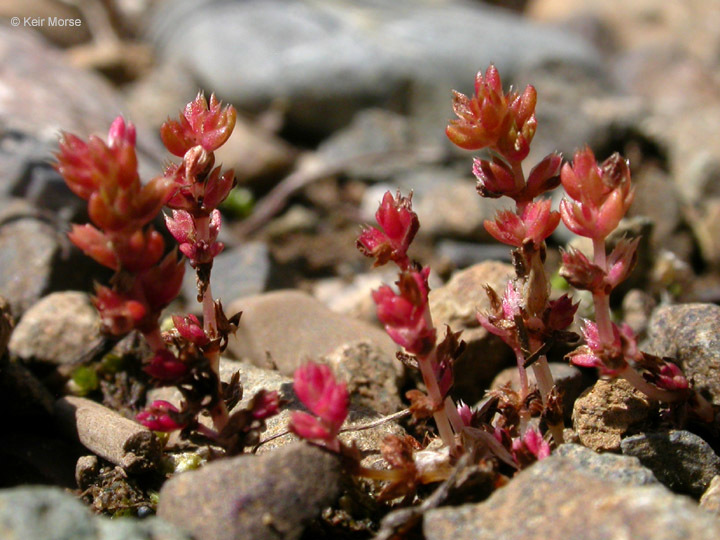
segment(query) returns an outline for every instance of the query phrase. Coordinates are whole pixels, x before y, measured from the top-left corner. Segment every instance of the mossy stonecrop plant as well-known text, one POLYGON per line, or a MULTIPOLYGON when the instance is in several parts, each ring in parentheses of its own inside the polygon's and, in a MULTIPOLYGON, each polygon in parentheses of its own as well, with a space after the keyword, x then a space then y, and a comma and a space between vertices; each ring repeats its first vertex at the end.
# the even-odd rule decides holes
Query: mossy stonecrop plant
MULTIPOLYGON (((550 300, 550 283, 544 267, 546 252, 545 241, 560 223, 560 213, 551 210, 551 201, 539 197, 560 185, 561 156, 555 153, 546 156, 525 176, 522 162, 527 158, 537 126, 535 111, 537 96, 534 88, 528 85, 522 94, 511 91, 504 93, 499 72, 492 64, 484 74, 477 73, 473 97, 454 92, 453 107, 458 118, 447 125, 446 134, 453 143, 464 149, 473 150, 488 149, 491 159, 474 158, 473 172, 477 179, 477 191, 483 197, 495 198, 508 197, 515 201, 515 210, 500 211, 493 221, 484 221, 485 229, 497 240, 511 246, 516 278, 508 283, 502 299, 491 288, 487 289, 494 313, 477 315, 479 322, 490 332, 498 336, 513 349, 517 362, 520 384, 519 402, 526 402, 529 392, 526 368, 532 364, 543 403, 543 415, 556 442, 562 442, 562 409, 545 354, 550 343, 568 338, 566 329, 572 322, 577 306, 565 295, 556 300, 550 300)), ((525 431, 531 413, 527 407, 520 407, 519 414, 521 434, 525 431)))
POLYGON ((91 224, 73 225, 69 235, 71 241, 87 255, 115 272, 109 286, 97 285, 93 301, 100 314, 104 329, 113 336, 122 336, 133 330, 141 331, 153 352, 143 369, 160 385, 177 386, 184 398, 182 410, 165 401, 154 402, 137 417, 140 422, 157 431, 183 430, 184 435, 202 435, 233 453, 254 441, 264 419, 278 411, 277 393, 261 392, 253 398, 248 408, 229 415, 227 409, 240 399, 242 390, 236 377, 227 387, 219 379, 219 355, 226 346, 228 337, 236 328, 240 316, 226 317, 220 302, 211 298, 210 277, 213 261, 225 246, 217 241, 222 216, 217 208, 234 186, 234 173, 214 166, 214 151, 226 142, 234 128, 236 113, 231 106, 223 108, 214 95, 207 101, 201 93, 185 109, 178 120, 169 120, 161 127, 161 137, 168 151, 182 159, 181 163, 168 165, 162 174, 142 185, 138 174, 135 127, 120 116, 113 122, 106 142, 92 135, 87 142, 71 134, 63 134, 60 141, 56 167, 72 191, 87 201, 91 224), (160 330, 159 320, 162 310, 179 294, 186 265, 174 249, 167 254, 162 236, 151 223, 165 205, 173 211, 164 218, 169 231, 197 274, 198 298, 202 305, 202 322, 194 315, 173 317, 174 329, 163 334, 160 330), (198 423, 198 414, 205 409, 213 420, 213 430, 198 423))
MULTIPOLYGON (((508 344, 515 353, 521 386, 518 392, 507 387, 488 392, 489 399, 475 412, 461 402, 457 407, 450 396, 454 377, 454 362, 464 348, 458 334, 449 329, 440 344, 429 308, 429 271, 410 259, 407 252, 420 226, 410 198, 386 192, 375 215, 380 228, 365 227, 356 244, 363 254, 375 258, 375 266, 394 262, 400 271, 395 290, 385 285, 373 293, 378 317, 392 339, 406 350, 398 358, 419 370, 428 393, 412 390, 408 394, 414 418, 433 416, 450 461, 468 451, 477 457, 491 454, 512 467, 520 468, 551 453, 547 438, 529 422, 537 413, 557 444, 563 441, 562 403, 552 379, 546 355, 553 343, 575 341, 576 335, 568 331, 577 309, 567 294, 551 301, 549 280, 544 268, 546 241, 562 219, 571 231, 593 240, 594 254, 592 262, 576 249, 563 252, 562 275, 576 288, 592 291, 597 322, 586 321, 583 331, 586 343, 567 356, 576 365, 598 367, 603 375, 624 377, 649 397, 668 403, 686 402, 703 420, 712 420, 712 408, 693 390, 675 363, 640 352, 628 325, 617 326, 610 320, 609 295, 629 274, 635 265, 638 241, 622 240, 608 256, 604 240, 618 225, 633 200, 628 163, 616 153, 599 165, 589 148, 577 152, 572 163, 563 164, 560 154, 547 155, 525 176, 523 166, 537 127, 535 117, 536 91, 529 85, 522 94, 503 91, 500 77, 494 65, 477 74, 472 98, 455 92, 453 104, 458 119, 450 122, 446 132, 451 141, 466 150, 488 149, 491 158, 475 158, 473 170, 481 197, 507 197, 515 201, 515 209, 501 211, 484 225, 495 239, 511 246, 516 277, 508 282, 502 298, 488 286, 492 312, 477 314, 480 324, 508 344), (563 184, 567 194, 558 212, 551 209, 551 201, 541 196, 563 184), (529 390, 526 367, 534 368, 539 392, 529 390)), ((347 412, 347 391, 336 384, 329 369, 306 366, 296 373, 296 392, 315 416, 292 417, 291 428, 298 435, 352 458, 352 453, 336 439, 347 412), (306 396, 307 379, 314 380, 312 398, 306 396)), ((410 494, 420 484, 441 480, 448 475, 448 461, 421 459, 421 443, 389 436, 382 450, 391 470, 371 471, 355 465, 355 474, 389 482, 383 493, 387 498, 410 494)))
POLYGON ((486 229, 496 239, 514 247, 513 256, 517 278, 509 283, 502 301, 490 290, 491 302, 497 306, 495 315, 478 314, 478 320, 485 328, 499 336, 515 350, 520 371, 521 397, 527 392, 527 381, 523 368, 532 362, 545 407, 545 418, 556 442, 562 441, 560 409, 553 403, 552 380, 544 353, 549 345, 568 336, 564 330, 572 321, 576 308, 566 295, 554 301, 547 300, 550 290, 543 266, 545 250, 544 242, 561 220, 573 233, 592 239, 593 262, 576 249, 563 252, 561 274, 574 287, 592 292, 596 322, 586 321, 583 332, 586 344, 567 356, 576 365, 598 367, 603 375, 622 377, 651 398, 668 403, 687 402, 702 419, 709 420, 712 416, 711 406, 690 385, 678 367, 672 362, 641 352, 629 326, 611 322, 609 297, 612 290, 628 277, 636 262, 639 239, 620 241, 608 256, 605 239, 617 227, 631 205, 634 195, 628 162, 617 153, 599 164, 589 147, 578 151, 572 162, 563 164, 560 155, 550 154, 531 170, 526 181, 521 167, 535 132, 535 90, 529 85, 520 96, 512 91, 504 95, 497 70, 491 65, 484 76, 478 72, 473 98, 455 92, 454 109, 458 119, 451 122, 446 131, 449 139, 462 148, 473 150, 487 148, 493 156, 491 160, 475 159, 473 171, 478 180, 477 191, 484 197, 509 196, 517 202, 515 212, 500 211, 495 220, 485 222, 486 229), (550 211, 550 200, 532 200, 561 184, 567 195, 560 204, 560 212, 550 211))

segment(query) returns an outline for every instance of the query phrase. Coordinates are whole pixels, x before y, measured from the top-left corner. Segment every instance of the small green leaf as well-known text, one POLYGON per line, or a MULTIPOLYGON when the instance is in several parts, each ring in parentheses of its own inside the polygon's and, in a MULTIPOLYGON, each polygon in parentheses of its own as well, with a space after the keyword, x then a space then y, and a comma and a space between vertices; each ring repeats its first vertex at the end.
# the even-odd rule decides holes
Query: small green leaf
POLYGON ((232 189, 225 200, 221 203, 220 208, 223 212, 236 218, 244 218, 248 216, 252 213, 254 207, 255 201, 253 194, 249 189, 242 187, 237 187, 232 189))
POLYGON ((86 366, 80 366, 73 372, 72 377, 73 382, 76 384, 82 395, 87 394, 97 389, 99 385, 97 374, 94 368, 86 366))

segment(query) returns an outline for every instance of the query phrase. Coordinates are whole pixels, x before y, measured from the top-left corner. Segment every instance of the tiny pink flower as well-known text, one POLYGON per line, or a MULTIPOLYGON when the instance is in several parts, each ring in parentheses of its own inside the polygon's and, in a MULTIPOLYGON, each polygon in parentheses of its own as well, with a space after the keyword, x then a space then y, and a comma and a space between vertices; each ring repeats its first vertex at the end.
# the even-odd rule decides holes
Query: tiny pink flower
POLYGON ((529 428, 525 433, 523 437, 513 440, 512 445, 513 454, 516 455, 522 452, 529 452, 537 461, 541 460, 549 456, 551 452, 550 445, 542 436, 539 431, 533 428, 529 428))
POLYGON ((364 255, 376 258, 375 266, 383 265, 392 259, 401 269, 407 269, 410 265, 410 261, 407 255, 407 251, 419 227, 419 221, 416 213, 412 211, 412 193, 407 197, 402 197, 398 191, 395 197, 388 190, 383 197, 376 215, 376 219, 382 230, 374 228, 364 228, 356 244, 358 248, 364 255))
POLYGON ((477 184, 476 188, 481 197, 496 198, 503 196, 514 196, 525 186, 516 184, 516 177, 508 165, 498 158, 494 158, 492 161, 476 158, 473 159, 473 173, 477 179, 477 184))
POLYGON ((278 391, 268 391, 263 389, 256 393, 253 399, 252 416, 260 421, 276 415, 279 413, 280 403, 278 391))
POLYGON ((573 163, 564 165, 561 171, 561 181, 569 198, 561 200, 560 209, 563 221, 570 230, 579 235, 595 239, 603 239, 614 230, 627 211, 634 197, 634 191, 631 187, 630 172, 627 162, 616 153, 602 163, 598 165, 591 150, 587 147, 575 154, 573 163))
POLYGON ((461 400, 459 400, 457 406, 457 410, 460 417, 462 421, 464 426, 471 426, 473 414, 471 408, 465 403, 461 400))
POLYGON ((383 286, 371 294, 377 306, 377 316, 392 339, 412 354, 426 354, 436 343, 436 330, 426 315, 428 309, 428 291, 427 280, 429 273, 429 267, 421 271, 414 270, 401 273, 397 283, 399 294, 395 293, 389 286, 383 286))
POLYGON ((562 156, 556 153, 552 153, 547 156, 531 170, 527 180, 526 187, 522 193, 522 199, 526 201, 531 201, 547 191, 554 189, 560 184, 560 174, 562 163, 562 156))
POLYGON ((554 231, 560 220, 560 213, 551 210, 551 201, 547 199, 526 204, 520 215, 508 210, 499 212, 494 221, 486 220, 484 225, 489 234, 499 241, 519 248, 530 241, 537 247, 554 231))
POLYGON ((566 251, 562 251, 562 266, 560 270, 560 275, 565 279, 574 287, 581 290, 588 290, 594 293, 606 293, 605 271, 592 262, 580 251, 574 248, 571 248, 566 251))
POLYGON ((665 362, 661 367, 659 372, 653 381, 660 388, 671 391, 686 390, 690 388, 689 382, 678 366, 671 362, 665 362))
POLYGON ((179 334, 186 340, 200 347, 208 344, 210 340, 205 333, 201 324, 197 316, 191 314, 185 317, 172 315, 172 319, 175 327, 179 334))
POLYGON ((297 411, 292 415, 289 428, 300 437, 321 442, 333 450, 339 450, 338 433, 348 413, 349 395, 345 384, 337 382, 328 366, 309 362, 296 370, 294 376, 294 390, 299 399, 315 416, 303 412, 297 411))
POLYGON ((168 402, 163 400, 156 400, 145 410, 136 415, 136 420, 143 425, 152 431, 167 432, 183 429, 185 426, 173 418, 179 411, 175 406, 168 402))
POLYGON ((95 295, 92 299, 93 303, 98 311, 104 327, 110 334, 121 336, 140 326, 148 313, 148 309, 147 305, 127 295, 122 294, 104 286, 97 286, 95 295))
POLYGON ((161 137, 166 148, 173 154, 182 157, 191 147, 200 146, 208 152, 212 152, 224 144, 229 137, 235 125, 236 119, 236 110, 231 106, 227 106, 223 109, 213 93, 209 105, 203 94, 199 93, 193 102, 189 103, 177 121, 168 119, 161 127, 161 137))
POLYGON ((183 377, 188 371, 187 365, 180 360, 168 350, 164 349, 156 352, 149 364, 142 369, 148 374, 154 378, 164 382, 172 382, 177 381, 183 377))
POLYGON ((608 257, 607 263, 608 269, 605 281, 612 290, 627 278, 634 268, 637 261, 637 249, 640 239, 629 240, 623 237, 618 243, 608 257))

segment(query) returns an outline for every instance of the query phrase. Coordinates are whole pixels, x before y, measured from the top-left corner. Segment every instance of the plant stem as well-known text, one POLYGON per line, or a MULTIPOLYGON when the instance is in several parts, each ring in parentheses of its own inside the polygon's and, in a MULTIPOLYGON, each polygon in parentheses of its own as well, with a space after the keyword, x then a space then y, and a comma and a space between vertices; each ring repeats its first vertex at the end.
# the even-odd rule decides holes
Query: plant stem
MULTIPOLYGON (((216 374, 218 383, 218 394, 219 398, 218 403, 209 411, 215 428, 219 433, 227 423, 229 418, 229 414, 223 399, 222 384, 220 377, 220 356, 218 351, 207 351, 205 356, 209 363, 210 369, 216 374)), ((206 335, 211 339, 217 338, 217 324, 214 301, 212 295, 211 285, 209 281, 210 276, 208 271, 207 280, 203 293, 202 300, 203 322, 203 329, 206 335)), ((209 216, 199 216, 194 218, 197 237, 198 242, 210 242, 209 216)))
MULTIPOLYGON (((541 355, 538 359, 532 366, 542 398, 543 404, 547 405, 549 396, 554 384, 550 368, 545 355, 541 355)), ((552 423, 548 422, 548 427, 556 444, 559 445, 564 442, 564 436, 563 432, 564 426, 560 423, 552 423)))
MULTIPOLYGON (((604 292, 593 293, 593 299, 595 310, 595 317, 600 341, 610 346, 614 341, 614 334, 610 314, 609 295, 604 292)), ((605 246, 605 238, 593 238, 593 255, 594 263, 604 271, 608 270, 607 269, 605 246)))
MULTIPOLYGON (((526 368, 524 367, 525 357, 521 349, 517 348, 515 351, 519 377, 520 389, 520 400, 524 403, 529 391, 527 372, 526 368)), ((520 425, 519 426, 521 437, 525 434, 527 428, 530 420, 530 412, 525 407, 521 407, 519 414, 520 425)))
MULTIPOLYGON (((436 352, 436 348, 434 348, 428 355, 417 357, 420 370, 431 401, 436 404, 444 403, 433 368, 436 352)), ((437 411, 433 414, 440 436, 444 443, 454 451, 456 443, 453 431, 447 414, 445 404, 443 408, 437 411)))

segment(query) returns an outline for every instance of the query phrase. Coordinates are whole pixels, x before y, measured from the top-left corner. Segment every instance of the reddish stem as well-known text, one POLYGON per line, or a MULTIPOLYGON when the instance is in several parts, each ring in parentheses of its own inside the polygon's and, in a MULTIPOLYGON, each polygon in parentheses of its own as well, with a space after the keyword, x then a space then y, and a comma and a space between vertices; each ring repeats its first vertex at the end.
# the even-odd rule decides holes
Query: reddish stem
MULTIPOLYGON (((610 314, 609 295, 603 291, 593 293, 593 299, 595 310, 595 317, 600 341, 609 346, 613 344, 614 340, 614 336, 610 314)), ((607 269, 605 246, 605 238, 593 238, 593 255, 594 263, 604 271, 608 270, 607 269)))

